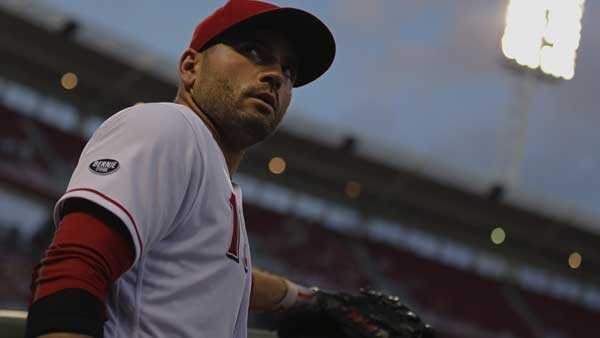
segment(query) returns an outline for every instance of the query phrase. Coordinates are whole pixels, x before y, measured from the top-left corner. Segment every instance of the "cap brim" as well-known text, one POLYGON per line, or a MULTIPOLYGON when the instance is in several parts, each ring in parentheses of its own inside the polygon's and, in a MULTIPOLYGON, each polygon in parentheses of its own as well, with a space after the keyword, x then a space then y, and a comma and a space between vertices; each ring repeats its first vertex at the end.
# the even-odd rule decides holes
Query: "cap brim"
POLYGON ((235 25, 227 30, 236 29, 267 29, 279 32, 283 34, 288 38, 294 49, 298 60, 298 66, 297 77, 293 87, 300 87, 313 81, 327 71, 333 62, 336 48, 334 39, 332 34, 325 24, 313 15, 305 11, 294 8, 279 8, 274 10, 256 15, 235 25))

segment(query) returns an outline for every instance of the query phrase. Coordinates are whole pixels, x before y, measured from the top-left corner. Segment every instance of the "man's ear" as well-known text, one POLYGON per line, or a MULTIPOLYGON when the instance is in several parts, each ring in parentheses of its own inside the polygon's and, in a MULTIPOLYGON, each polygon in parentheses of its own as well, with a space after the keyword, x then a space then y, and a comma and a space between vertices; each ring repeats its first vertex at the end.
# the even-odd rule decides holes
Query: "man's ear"
POLYGON ((196 64, 201 55, 202 54, 193 49, 187 48, 183 53, 180 59, 179 66, 179 75, 182 82, 185 88, 188 89, 192 87, 194 82, 196 78, 196 64))

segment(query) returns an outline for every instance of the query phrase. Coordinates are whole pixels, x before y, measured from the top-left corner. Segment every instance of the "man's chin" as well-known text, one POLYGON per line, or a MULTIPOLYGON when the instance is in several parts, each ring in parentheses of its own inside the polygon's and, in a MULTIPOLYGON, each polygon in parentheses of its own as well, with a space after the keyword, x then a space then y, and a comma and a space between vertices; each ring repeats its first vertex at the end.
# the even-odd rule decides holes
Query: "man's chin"
POLYGON ((263 118, 250 118, 243 120, 238 130, 234 133, 234 137, 241 143, 240 145, 244 147, 249 147, 253 145, 261 142, 267 139, 275 132, 275 128, 274 128, 263 118))

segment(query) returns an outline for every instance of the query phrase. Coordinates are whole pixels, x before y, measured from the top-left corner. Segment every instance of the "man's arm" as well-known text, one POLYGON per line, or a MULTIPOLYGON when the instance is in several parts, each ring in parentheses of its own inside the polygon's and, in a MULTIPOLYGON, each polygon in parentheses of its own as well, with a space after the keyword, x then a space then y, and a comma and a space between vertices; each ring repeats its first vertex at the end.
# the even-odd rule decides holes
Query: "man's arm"
POLYGON ((250 310, 254 312, 269 311, 279 311, 288 309, 299 304, 308 304, 312 303, 314 297, 312 291, 305 287, 296 284, 283 277, 261 270, 257 268, 253 268, 253 290, 250 305, 250 310))
POLYGON ((253 276, 253 291, 250 304, 250 310, 258 312, 263 311, 270 311, 274 310, 284 297, 287 290, 287 286, 283 277, 268 273, 257 268, 253 268, 252 272, 253 276))
MULTIPOLYGON (((306 292, 311 291, 293 283, 283 277, 263 271, 257 268, 253 268, 253 294, 249 310, 258 312, 265 311, 273 311, 285 309, 281 302, 285 299, 289 292, 299 292, 298 289, 294 291, 294 287, 290 288, 288 284, 292 284, 306 292)), ((40 336, 38 338, 93 338, 91 336, 69 333, 53 333, 40 336)))
POLYGON ((66 212, 44 257, 34 271, 32 278, 32 292, 26 329, 26 337, 63 338, 76 338, 101 337, 105 316, 105 302, 110 284, 129 268, 133 262, 133 246, 130 239, 115 216, 107 217, 109 212, 73 198, 65 207, 66 212))

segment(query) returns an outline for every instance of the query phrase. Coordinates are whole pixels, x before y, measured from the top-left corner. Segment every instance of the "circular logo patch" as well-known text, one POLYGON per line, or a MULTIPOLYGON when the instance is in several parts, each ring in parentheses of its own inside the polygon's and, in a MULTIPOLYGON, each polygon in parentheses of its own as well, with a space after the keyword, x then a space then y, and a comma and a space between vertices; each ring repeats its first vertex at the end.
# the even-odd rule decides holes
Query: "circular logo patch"
POLYGON ((96 174, 103 175, 107 175, 112 173, 118 170, 119 166, 119 162, 117 160, 109 159, 100 159, 102 160, 97 160, 92 162, 89 166, 90 171, 96 174))

